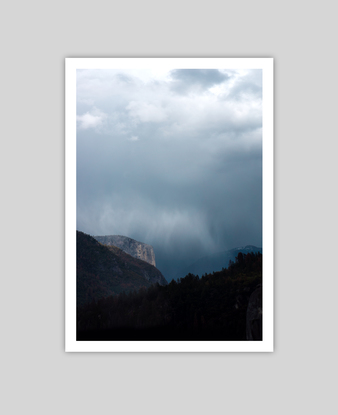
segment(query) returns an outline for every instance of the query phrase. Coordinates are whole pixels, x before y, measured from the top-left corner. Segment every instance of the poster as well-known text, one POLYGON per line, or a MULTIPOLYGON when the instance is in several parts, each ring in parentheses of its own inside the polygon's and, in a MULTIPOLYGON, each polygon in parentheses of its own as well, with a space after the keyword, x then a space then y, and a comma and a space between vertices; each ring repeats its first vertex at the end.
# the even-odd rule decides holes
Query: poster
POLYGON ((65 316, 66 352, 273 352, 273 58, 67 58, 65 64, 65 94, 66 204, 65 209, 66 305, 65 316))

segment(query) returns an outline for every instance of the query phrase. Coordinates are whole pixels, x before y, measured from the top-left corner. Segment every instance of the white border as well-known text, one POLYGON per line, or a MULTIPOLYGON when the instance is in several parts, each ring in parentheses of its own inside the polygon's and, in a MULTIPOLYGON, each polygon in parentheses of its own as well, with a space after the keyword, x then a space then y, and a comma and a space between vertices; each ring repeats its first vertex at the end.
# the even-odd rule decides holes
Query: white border
POLYGON ((65 352, 273 352, 273 284, 274 270, 273 257, 274 253, 273 218, 273 185, 274 181, 273 160, 273 58, 66 58, 65 63, 65 352), (76 165, 76 69, 91 69, 95 68, 106 69, 119 68, 123 69, 136 68, 163 68, 176 69, 185 68, 218 69, 263 69, 263 75, 263 341, 80 341, 76 341, 76 165))

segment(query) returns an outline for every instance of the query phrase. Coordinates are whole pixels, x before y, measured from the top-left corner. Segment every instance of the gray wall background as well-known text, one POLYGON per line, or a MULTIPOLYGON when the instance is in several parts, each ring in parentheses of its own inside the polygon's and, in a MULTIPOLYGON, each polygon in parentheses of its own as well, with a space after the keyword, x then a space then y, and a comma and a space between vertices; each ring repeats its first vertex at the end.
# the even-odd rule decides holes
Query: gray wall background
POLYGON ((1 377, 4 382, 1 406, 6 414, 37 413, 90 414, 108 411, 120 414, 145 413, 157 414, 190 413, 305 413, 312 412, 331 413, 333 402, 335 351, 335 302, 337 283, 335 256, 337 250, 336 139, 337 86, 335 48, 337 33, 332 2, 325 0, 319 4, 300 1, 270 2, 266 1, 229 3, 212 1, 202 4, 190 1, 154 2, 46 2, 34 1, 4 4, 1 29, 1 127, 2 137, 0 158, 2 247, 1 254, 1 377), (160 354, 64 353, 64 58, 69 57, 129 57, 275 57, 275 352, 264 354, 160 354))

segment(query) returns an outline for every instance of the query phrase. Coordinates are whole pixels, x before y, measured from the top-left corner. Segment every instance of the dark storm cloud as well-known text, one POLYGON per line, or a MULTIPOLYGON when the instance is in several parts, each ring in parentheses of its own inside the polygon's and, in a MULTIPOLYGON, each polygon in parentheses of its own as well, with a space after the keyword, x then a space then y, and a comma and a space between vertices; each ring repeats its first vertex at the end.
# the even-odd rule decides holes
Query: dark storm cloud
POLYGON ((256 85, 258 77, 250 72, 234 76, 229 87, 216 72, 209 72, 208 76, 185 74, 181 70, 175 74, 181 83, 186 75, 188 85, 194 85, 198 81, 204 88, 217 82, 221 89, 218 95, 210 92, 192 96, 169 94, 173 82, 169 76, 155 79, 147 73, 124 72, 110 71, 97 73, 93 71, 82 72, 78 79, 77 184, 77 229, 93 235, 122 234, 153 245, 158 267, 170 281, 176 269, 187 266, 206 254, 248 244, 261 245, 262 221, 262 151, 261 128, 262 123, 259 97, 253 97, 249 100, 223 99, 224 94, 231 95, 234 88, 243 88, 245 82, 256 85))
POLYGON ((222 83, 230 78, 228 74, 220 72, 219 70, 213 69, 179 69, 171 71, 170 75, 174 81, 171 86, 171 87, 175 92, 183 94, 191 90, 201 90, 209 88, 217 84, 222 83))

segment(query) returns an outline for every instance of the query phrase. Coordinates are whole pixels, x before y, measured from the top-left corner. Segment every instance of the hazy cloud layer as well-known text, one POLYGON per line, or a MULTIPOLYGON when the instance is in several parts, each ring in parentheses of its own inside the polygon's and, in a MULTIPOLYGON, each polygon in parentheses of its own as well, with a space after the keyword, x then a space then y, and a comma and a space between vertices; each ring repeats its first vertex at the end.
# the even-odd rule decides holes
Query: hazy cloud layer
POLYGON ((200 91, 211 87, 217 84, 221 84, 231 77, 227 74, 215 69, 180 69, 176 70, 172 70, 170 74, 174 82, 171 83, 171 89, 179 93, 186 93, 192 91, 200 91))
POLYGON ((187 265, 206 254, 241 245, 252 244, 261 245, 262 231, 262 143, 261 70, 185 70, 181 69, 172 71, 112 70, 79 70, 77 74, 77 228, 92 235, 121 234, 153 245, 158 267, 169 280, 175 268, 187 265))

